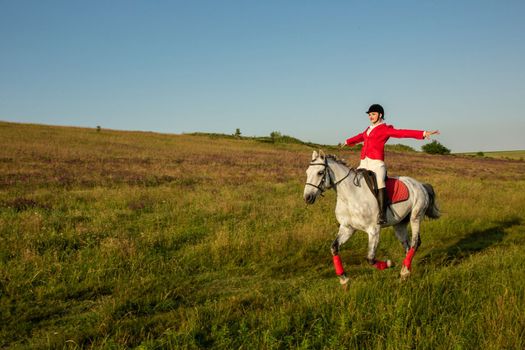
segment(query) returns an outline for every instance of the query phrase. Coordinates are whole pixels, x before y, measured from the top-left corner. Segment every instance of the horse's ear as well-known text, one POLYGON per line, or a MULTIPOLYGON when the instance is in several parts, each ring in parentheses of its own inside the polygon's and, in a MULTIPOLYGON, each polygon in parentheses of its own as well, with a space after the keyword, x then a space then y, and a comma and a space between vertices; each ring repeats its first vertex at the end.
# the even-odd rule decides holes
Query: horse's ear
POLYGON ((313 161, 317 159, 319 155, 318 155, 317 151, 314 150, 312 156, 312 161, 313 161))
POLYGON ((319 157, 320 155, 321 159, 324 159, 325 158, 325 154, 321 149, 319 152, 319 157))

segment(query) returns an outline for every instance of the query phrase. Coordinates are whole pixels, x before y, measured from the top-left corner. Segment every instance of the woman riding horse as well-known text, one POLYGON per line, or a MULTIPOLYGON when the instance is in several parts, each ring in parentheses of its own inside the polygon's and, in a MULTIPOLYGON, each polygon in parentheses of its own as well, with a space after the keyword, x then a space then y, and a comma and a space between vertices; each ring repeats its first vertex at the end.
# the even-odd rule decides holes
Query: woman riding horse
POLYGON ((378 224, 383 224, 387 223, 386 216, 387 201, 385 180, 386 176, 386 168, 384 160, 384 146, 390 137, 399 138, 408 138, 423 139, 428 138, 434 134, 439 134, 438 130, 432 131, 396 129, 391 125, 384 123, 384 110, 382 106, 378 104, 371 105, 366 113, 368 114, 371 124, 365 131, 357 135, 346 140, 345 145, 352 146, 361 142, 364 142, 361 152, 361 159, 359 167, 373 171, 376 175, 378 190, 378 199, 379 211, 378 224))

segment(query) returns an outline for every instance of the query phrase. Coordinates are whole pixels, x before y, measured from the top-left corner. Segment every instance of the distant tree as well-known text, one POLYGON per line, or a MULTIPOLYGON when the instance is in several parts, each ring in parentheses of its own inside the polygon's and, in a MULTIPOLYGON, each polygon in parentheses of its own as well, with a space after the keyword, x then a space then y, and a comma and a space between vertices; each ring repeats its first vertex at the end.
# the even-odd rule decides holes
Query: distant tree
POLYGON ((98 125, 96 127, 97 132, 100 132, 101 131, 101 127, 102 126, 98 125))
POLYGON ((484 153, 480 151, 481 152, 477 152, 476 155, 480 157, 484 157, 484 153))
POLYGON ((451 150, 447 148, 438 142, 438 141, 435 140, 430 143, 425 144, 421 147, 424 152, 430 154, 450 154, 451 150))
POLYGON ((272 131, 274 132, 271 132, 270 136, 273 142, 274 142, 282 137, 282 134, 281 133, 277 131, 272 131))
POLYGON ((235 137, 240 138, 241 136, 241 132, 239 128, 237 128, 234 135, 235 137))

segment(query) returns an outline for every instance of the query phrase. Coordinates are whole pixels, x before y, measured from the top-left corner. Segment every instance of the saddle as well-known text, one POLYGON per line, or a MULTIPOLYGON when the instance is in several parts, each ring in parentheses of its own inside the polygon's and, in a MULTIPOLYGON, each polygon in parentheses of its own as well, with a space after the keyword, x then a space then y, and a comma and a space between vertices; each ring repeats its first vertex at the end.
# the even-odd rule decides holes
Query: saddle
MULTIPOLYGON (((390 204, 401 202, 407 200, 409 197, 409 192, 407 186, 401 181, 397 178, 393 177, 387 177, 385 182, 386 186, 387 197, 390 204)), ((357 173, 362 175, 369 188, 376 198, 377 199, 378 192, 376 175, 373 171, 365 169, 357 169, 357 173)))

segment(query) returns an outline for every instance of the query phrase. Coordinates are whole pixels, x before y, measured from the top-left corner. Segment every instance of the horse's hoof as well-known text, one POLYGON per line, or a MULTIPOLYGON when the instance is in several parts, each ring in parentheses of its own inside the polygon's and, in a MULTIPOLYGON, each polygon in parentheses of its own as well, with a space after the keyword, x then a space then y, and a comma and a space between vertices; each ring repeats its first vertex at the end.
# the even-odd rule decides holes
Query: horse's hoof
POLYGON ((349 278, 344 275, 339 277, 339 282, 346 290, 347 285, 349 281, 349 278))
POLYGON ((402 280, 406 280, 410 275, 411 272, 410 271, 404 264, 401 270, 400 275, 400 276, 402 280))

